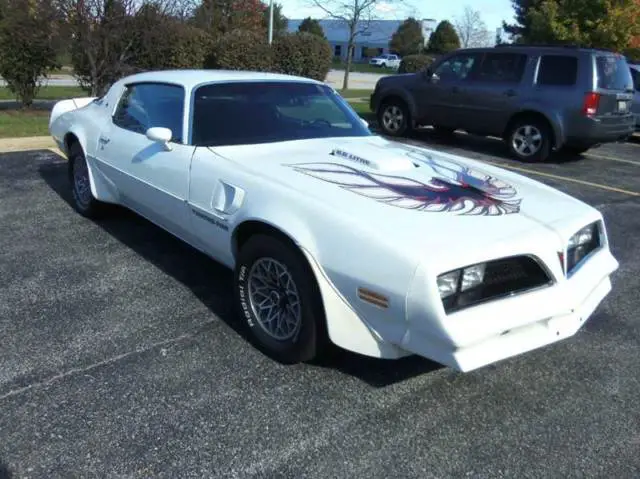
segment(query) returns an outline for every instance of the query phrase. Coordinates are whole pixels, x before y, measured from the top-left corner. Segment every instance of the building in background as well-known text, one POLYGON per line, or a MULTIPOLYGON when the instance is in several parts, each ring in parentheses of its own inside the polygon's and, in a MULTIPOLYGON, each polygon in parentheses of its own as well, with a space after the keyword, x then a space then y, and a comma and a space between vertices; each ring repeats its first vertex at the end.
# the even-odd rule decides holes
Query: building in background
MULTIPOLYGON (((368 58, 367 53, 381 54, 390 52, 389 45, 391 38, 402 22, 401 20, 371 20, 364 31, 356 36, 353 61, 364 61, 368 58)), ((348 27, 344 21, 330 19, 318 20, 330 44, 336 57, 346 60, 348 40, 348 27)), ((437 24, 435 19, 423 19, 421 22, 425 45, 437 24)), ((302 19, 288 20, 288 31, 293 32, 297 31, 302 19)))

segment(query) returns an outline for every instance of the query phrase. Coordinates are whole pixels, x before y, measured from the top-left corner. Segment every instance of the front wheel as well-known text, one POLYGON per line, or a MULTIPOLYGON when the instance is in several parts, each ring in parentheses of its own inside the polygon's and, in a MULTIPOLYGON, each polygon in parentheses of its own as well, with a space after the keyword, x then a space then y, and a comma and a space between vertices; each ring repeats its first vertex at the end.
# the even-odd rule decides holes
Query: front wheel
POLYGON ((302 254, 284 242, 272 236, 256 235, 248 240, 240 251, 235 271, 235 286, 236 304, 240 314, 248 328, 254 344, 268 356, 282 363, 289 364, 312 360, 316 356, 324 342, 324 314, 319 290, 312 272, 302 254))
POLYGON ((521 161, 528 162, 542 162, 547 160, 551 151, 551 132, 546 123, 536 118, 523 118, 515 121, 509 130, 506 139, 511 155, 521 161))
POLYGON ((400 136, 406 133, 410 128, 410 114, 406 104, 402 100, 387 100, 382 104, 378 111, 378 124, 384 134, 391 136, 400 136))
POLYGON ((68 164, 68 171, 72 200, 72 205, 77 212, 88 218, 97 218, 103 211, 103 204, 96 199, 92 194, 88 167, 84 153, 79 143, 73 143, 69 149, 68 164))

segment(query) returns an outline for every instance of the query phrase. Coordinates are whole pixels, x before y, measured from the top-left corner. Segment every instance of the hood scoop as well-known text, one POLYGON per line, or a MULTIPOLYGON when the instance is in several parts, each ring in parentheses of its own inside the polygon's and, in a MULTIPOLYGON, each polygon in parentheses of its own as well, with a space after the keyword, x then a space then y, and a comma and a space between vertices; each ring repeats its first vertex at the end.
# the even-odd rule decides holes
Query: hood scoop
POLYGON ((353 164, 363 166, 381 172, 407 171, 419 167, 419 164, 413 161, 407 156, 401 152, 373 144, 366 145, 350 145, 345 148, 335 148, 331 150, 329 154, 334 157, 341 159, 353 164))

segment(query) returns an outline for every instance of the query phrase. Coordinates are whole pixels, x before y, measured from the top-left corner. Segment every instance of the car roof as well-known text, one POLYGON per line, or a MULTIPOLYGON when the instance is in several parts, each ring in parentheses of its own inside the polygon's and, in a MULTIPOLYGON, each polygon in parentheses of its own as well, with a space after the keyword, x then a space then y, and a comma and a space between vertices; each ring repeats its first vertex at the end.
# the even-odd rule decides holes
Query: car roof
POLYGON ((468 48, 456 50, 455 52, 475 52, 479 53, 496 52, 530 52, 533 50, 543 53, 555 53, 564 52, 568 54, 572 53, 595 53, 607 55, 619 55, 619 53, 605 49, 585 47, 578 45, 559 45, 537 44, 509 44, 505 43, 496 45, 492 47, 486 47, 468 48))
POLYGON ((283 74, 253 71, 219 70, 195 69, 183 69, 179 70, 163 70, 143 72, 130 75, 121 79, 122 83, 126 84, 142 82, 161 82, 178 84, 190 89, 198 85, 205 83, 225 82, 248 81, 285 81, 300 82, 320 84, 325 84, 309 78, 283 74))

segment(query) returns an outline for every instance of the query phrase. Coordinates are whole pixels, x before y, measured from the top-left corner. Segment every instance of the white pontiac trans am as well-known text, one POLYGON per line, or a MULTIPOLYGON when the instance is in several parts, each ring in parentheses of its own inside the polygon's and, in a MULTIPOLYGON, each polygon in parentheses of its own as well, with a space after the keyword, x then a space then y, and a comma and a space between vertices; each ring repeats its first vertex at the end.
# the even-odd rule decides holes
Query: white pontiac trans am
POLYGON ((337 92, 322 82, 291 76, 250 72, 182 70, 133 74, 114 83, 103 97, 68 99, 55 104, 50 119, 50 133, 68 158, 70 189, 76 211, 89 218, 104 212, 104 202, 125 206, 235 271, 235 302, 257 348, 284 364, 310 360, 331 342, 342 348, 372 357, 397 358, 414 353, 461 371, 468 371, 574 336, 611 290, 610 276, 619 266, 612 256, 602 215, 594 208, 544 184, 477 161, 431 149, 404 145, 373 134, 337 92))

